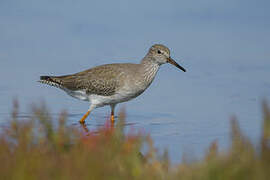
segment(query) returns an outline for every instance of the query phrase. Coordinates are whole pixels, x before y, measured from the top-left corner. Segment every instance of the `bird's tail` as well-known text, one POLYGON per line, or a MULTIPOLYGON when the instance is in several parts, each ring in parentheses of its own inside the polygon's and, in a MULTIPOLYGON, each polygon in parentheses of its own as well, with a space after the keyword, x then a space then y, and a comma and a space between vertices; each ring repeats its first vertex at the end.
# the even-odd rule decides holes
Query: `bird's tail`
POLYGON ((40 76, 40 80, 38 82, 45 84, 47 84, 51 86, 58 87, 56 88, 61 88, 63 87, 62 84, 61 80, 56 77, 52 76, 40 76))

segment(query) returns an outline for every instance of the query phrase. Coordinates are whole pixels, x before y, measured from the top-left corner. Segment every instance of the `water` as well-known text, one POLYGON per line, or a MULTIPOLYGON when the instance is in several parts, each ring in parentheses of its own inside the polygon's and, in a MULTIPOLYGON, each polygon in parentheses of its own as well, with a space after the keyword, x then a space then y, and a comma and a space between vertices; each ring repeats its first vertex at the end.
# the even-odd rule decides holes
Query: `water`
MULTIPOLYGON (((183 153, 188 152, 200 158, 212 141, 217 140, 221 150, 225 150, 229 146, 230 116, 236 115, 243 130, 255 143, 260 134, 261 124, 261 99, 270 99, 270 61, 269 10, 269 1, 263 1, 257 4, 247 1, 226 1, 226 4, 221 1, 208 1, 203 3, 199 1, 159 1, 139 2, 123 1, 107 2, 106 6, 101 1, 81 1, 76 3, 72 1, 48 1, 44 2, 30 1, 9 1, 3 0, 0 6, 0 108, 1 124, 7 123, 12 104, 12 98, 19 98, 22 116, 27 116, 33 103, 46 102, 55 118, 63 108, 69 112, 69 124, 77 126, 77 120, 88 110, 88 103, 73 99, 60 90, 37 83, 38 77, 42 75, 60 75, 78 72, 100 64, 116 62, 139 62, 150 46, 156 43, 162 43, 171 48, 173 58, 188 71, 185 73, 170 65, 163 65, 152 85, 139 97, 131 101, 117 106, 118 112, 121 107, 125 107, 127 114, 127 128, 139 129, 151 135, 155 142, 155 146, 161 149, 168 148, 172 162, 180 161, 183 153)), ((110 113, 110 107, 95 109, 87 121, 88 128, 93 129, 104 124, 110 113)))

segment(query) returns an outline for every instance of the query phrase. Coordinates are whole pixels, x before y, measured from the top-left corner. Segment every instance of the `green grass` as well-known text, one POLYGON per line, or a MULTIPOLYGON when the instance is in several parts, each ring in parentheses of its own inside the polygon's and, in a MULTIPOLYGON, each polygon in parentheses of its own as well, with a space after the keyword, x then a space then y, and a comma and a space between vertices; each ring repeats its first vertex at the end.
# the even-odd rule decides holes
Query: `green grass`
POLYGON ((18 104, 15 102, 9 126, 2 130, 0 136, 0 179, 112 179, 214 179, 269 179, 270 175, 270 110, 265 102, 263 105, 263 111, 264 115, 262 133, 259 146, 254 146, 245 135, 241 132, 236 119, 231 119, 231 145, 228 151, 224 152, 218 152, 217 143, 213 141, 203 159, 195 162, 184 162, 172 165, 169 160, 167 152, 160 156, 157 155, 157 150, 153 147, 153 143, 150 137, 138 132, 123 133, 125 114, 122 110, 119 116, 116 126, 113 128, 108 124, 94 132, 86 132, 78 128, 66 125, 67 113, 62 112, 57 120, 51 118, 50 114, 44 105, 33 108, 32 116, 25 120, 18 119, 18 104), (148 150, 143 156, 140 152, 143 145, 148 146, 148 150), (53 122, 57 121, 58 124, 53 126, 53 122))

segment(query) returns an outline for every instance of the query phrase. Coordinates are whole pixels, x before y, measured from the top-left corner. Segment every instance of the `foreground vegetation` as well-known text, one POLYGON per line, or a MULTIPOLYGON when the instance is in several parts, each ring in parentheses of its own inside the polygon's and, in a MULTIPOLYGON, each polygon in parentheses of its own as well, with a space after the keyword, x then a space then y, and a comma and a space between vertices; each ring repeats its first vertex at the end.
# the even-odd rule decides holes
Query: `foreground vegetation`
POLYGON ((94 132, 86 132, 66 125, 67 114, 63 111, 58 120, 58 124, 53 126, 53 121, 45 106, 42 106, 33 108, 33 115, 26 120, 20 120, 18 117, 18 104, 15 103, 9 126, 1 130, 0 141, 0 179, 214 179, 269 179, 270 175, 270 110, 264 102, 263 107, 264 117, 263 124, 263 128, 259 146, 255 146, 243 135, 238 126, 236 119, 232 119, 231 124, 232 132, 231 146, 228 151, 222 153, 218 152, 217 143, 213 142, 208 151, 202 160, 195 162, 183 162, 177 165, 172 165, 169 160, 167 152, 158 157, 155 148, 153 148, 151 138, 138 132, 124 133, 123 126, 125 119, 125 114, 121 112, 118 119, 117 125, 113 128, 108 124, 94 132), (147 151, 142 155, 140 152, 142 146, 148 146, 147 151))

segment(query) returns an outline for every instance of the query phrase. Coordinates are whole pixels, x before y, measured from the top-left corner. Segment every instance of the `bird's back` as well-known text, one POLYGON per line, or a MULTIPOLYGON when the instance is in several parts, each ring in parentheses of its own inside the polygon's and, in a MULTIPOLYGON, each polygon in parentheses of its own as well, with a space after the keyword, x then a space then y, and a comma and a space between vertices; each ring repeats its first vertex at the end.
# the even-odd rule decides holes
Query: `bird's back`
POLYGON ((126 76, 132 76, 136 74, 136 68, 139 64, 124 63, 126 64, 108 64, 95 67, 78 73, 69 75, 61 76, 40 76, 40 82, 43 83, 58 87, 62 89, 67 89, 73 91, 80 90, 84 90, 88 94, 93 94, 107 96, 113 95, 114 93, 124 85, 126 76))

